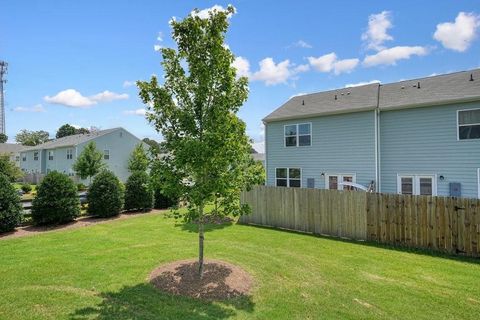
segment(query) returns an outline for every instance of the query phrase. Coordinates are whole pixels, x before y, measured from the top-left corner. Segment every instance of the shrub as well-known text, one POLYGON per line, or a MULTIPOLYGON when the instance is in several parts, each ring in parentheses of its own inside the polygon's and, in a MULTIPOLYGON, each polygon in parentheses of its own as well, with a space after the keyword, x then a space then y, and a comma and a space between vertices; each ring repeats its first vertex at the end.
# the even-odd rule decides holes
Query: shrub
POLYGON ((14 230, 21 222, 23 217, 23 209, 20 203, 20 199, 18 195, 17 191, 10 182, 8 177, 4 174, 0 174, 0 232, 6 232, 14 230))
POLYGON ((111 217, 119 214, 123 206, 123 195, 124 195, 121 184, 117 177, 110 171, 105 170, 96 175, 92 183, 89 188, 87 196, 88 208, 87 210, 88 214, 100 217, 111 217))
POLYGON ((134 171, 127 180, 125 187, 125 210, 140 210, 147 211, 152 209, 153 203, 153 193, 149 181, 149 177, 147 173, 143 171, 134 171))
POLYGON ((32 187, 31 185, 27 183, 23 183, 21 186, 21 190, 25 193, 30 193, 32 191, 32 187))
POLYGON ((80 213, 79 199, 77 193, 77 189, 74 183, 67 175, 54 171, 46 175, 38 187, 36 192, 37 194, 32 203, 32 219, 34 223, 38 225, 59 224, 69 222, 75 219, 80 213))
POLYGON ((77 189, 80 193, 82 191, 86 191, 87 189, 87 187, 82 183, 78 183, 77 185, 77 189))
POLYGON ((169 208, 178 204, 177 200, 170 197, 164 195, 161 190, 160 188, 156 188, 154 192, 154 208, 157 209, 165 209, 169 208))

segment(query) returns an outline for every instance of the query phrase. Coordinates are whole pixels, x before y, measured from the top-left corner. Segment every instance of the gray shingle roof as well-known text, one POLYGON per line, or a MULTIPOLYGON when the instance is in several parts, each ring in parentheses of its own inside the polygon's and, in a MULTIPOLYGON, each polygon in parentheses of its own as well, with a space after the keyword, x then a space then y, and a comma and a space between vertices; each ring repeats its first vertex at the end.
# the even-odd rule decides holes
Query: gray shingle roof
POLYGON ((74 146, 79 144, 93 139, 97 137, 105 135, 120 129, 122 128, 114 128, 92 132, 88 134, 80 134, 68 136, 50 141, 36 146, 24 148, 25 151, 32 150, 50 149, 69 146, 74 146))
POLYGON ((377 102, 381 110, 409 107, 418 107, 464 101, 473 101, 480 100, 480 69, 465 71, 436 76, 403 81, 383 85, 371 84, 357 87, 345 88, 293 97, 262 120, 266 122, 311 117, 328 114, 352 112, 367 110, 371 110, 377 107, 377 102), (472 75, 474 81, 469 81, 472 75), (417 87, 420 82, 420 89, 417 87))
POLYGON ((5 153, 17 153, 22 151, 25 147, 19 144, 5 143, 0 143, 0 154, 5 153))

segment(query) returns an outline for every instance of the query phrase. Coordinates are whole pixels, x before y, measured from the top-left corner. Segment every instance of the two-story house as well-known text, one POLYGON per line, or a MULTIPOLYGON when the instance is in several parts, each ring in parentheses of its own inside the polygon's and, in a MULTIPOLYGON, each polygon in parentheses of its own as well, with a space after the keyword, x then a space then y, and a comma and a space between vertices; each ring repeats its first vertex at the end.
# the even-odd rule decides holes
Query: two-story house
POLYGON ((103 153, 103 160, 109 170, 113 171, 118 178, 122 181, 126 181, 129 175, 128 167, 128 161, 135 146, 143 142, 123 128, 114 128, 88 133, 90 134, 78 134, 65 137, 50 141, 33 147, 29 147, 23 150, 20 154, 20 166, 23 171, 28 174, 39 174, 44 175, 51 171, 57 171, 76 178, 72 166, 87 144, 93 141, 98 149, 103 153))
POLYGON ((347 188, 339 183, 347 181, 374 187, 376 191, 390 193, 453 196, 480 198, 480 69, 386 84, 372 84, 298 96, 294 97, 263 119, 265 130, 267 185, 337 189, 347 188))

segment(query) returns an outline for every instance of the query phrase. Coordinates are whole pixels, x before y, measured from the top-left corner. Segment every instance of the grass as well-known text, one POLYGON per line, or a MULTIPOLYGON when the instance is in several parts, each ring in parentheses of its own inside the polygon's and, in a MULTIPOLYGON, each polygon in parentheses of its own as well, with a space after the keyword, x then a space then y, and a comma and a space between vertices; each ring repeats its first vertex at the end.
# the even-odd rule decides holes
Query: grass
POLYGON ((224 302, 204 302, 186 298, 173 297, 156 291, 146 280, 150 272, 159 264, 180 259, 197 257, 197 236, 194 225, 176 224, 174 220, 159 214, 151 214, 67 231, 58 231, 30 237, 0 240, 0 319, 288 319, 357 319, 361 318, 394 319, 477 319, 480 311, 480 261, 419 253, 270 229, 239 225, 221 226, 208 226, 206 237, 206 257, 223 259, 241 266, 254 276, 255 286, 251 296, 224 302))
MULTIPOLYGON (((32 189, 28 194, 23 194, 21 197, 22 200, 33 200, 35 192, 36 192, 37 185, 33 184, 30 184, 30 185, 32 189)), ((21 190, 22 183, 13 183, 14 188, 18 190, 21 190)))

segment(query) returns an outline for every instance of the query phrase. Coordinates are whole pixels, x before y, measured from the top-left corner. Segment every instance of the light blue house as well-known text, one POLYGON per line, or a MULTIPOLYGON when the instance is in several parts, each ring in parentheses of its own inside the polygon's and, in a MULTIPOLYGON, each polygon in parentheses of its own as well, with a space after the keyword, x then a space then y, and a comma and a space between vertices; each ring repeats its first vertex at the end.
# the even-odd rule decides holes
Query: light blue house
POLYGON ((20 168, 29 176, 39 176, 41 177, 51 171, 56 171, 67 174, 77 181, 80 181, 72 168, 73 164, 88 143, 95 142, 96 146, 103 154, 103 160, 109 170, 113 171, 118 178, 122 181, 126 181, 130 173, 127 168, 129 159, 134 147, 142 141, 123 128, 113 128, 94 132, 87 134, 79 134, 65 137, 50 141, 43 144, 25 149, 20 153, 20 168))
POLYGON ((338 184, 343 181, 349 181, 372 187, 377 191, 388 193, 457 196, 480 198, 480 69, 381 85, 373 84, 299 96, 292 98, 264 119, 266 134, 266 165, 268 185, 338 189, 348 188, 338 184))

